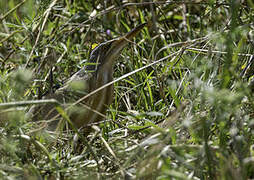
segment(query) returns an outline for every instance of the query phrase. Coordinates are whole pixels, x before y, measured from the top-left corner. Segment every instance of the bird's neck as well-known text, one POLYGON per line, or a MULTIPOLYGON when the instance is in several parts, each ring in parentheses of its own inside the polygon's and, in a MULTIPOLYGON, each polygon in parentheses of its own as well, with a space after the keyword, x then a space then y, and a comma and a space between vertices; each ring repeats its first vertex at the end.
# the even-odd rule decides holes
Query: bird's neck
POLYGON ((104 84, 103 85, 108 83, 112 81, 113 79, 113 64, 112 62, 108 62, 104 64, 97 70, 96 74, 97 78, 97 81, 99 81, 102 83, 96 83, 98 84, 102 84, 100 85, 104 84))

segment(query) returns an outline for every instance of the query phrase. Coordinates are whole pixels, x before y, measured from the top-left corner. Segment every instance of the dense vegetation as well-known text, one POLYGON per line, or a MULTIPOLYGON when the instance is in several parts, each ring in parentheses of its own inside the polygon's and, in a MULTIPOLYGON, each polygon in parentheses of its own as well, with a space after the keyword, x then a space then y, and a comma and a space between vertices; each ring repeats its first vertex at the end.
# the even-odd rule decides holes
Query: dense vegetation
MULTIPOLYGON (((123 179, 254 179, 254 42, 254 5, 251 0, 241 1, 228 0, 218 1, 142 1, 100 0, 90 1, 68 0, 0 0, 0 7, 0 153, 0 179, 98 179, 102 178, 123 179), (47 92, 57 89, 74 73, 83 67, 92 49, 97 44, 122 35, 144 21, 150 24, 122 52, 115 65, 114 77, 120 79, 115 82, 114 101, 108 110, 107 117, 86 139, 82 139, 78 149, 73 144, 74 131, 68 130, 52 133, 43 130, 45 122, 41 121, 34 122, 25 114, 31 106, 47 92), (120 77, 129 74, 124 78, 120 77)), ((46 101, 38 103, 51 103, 46 101)))

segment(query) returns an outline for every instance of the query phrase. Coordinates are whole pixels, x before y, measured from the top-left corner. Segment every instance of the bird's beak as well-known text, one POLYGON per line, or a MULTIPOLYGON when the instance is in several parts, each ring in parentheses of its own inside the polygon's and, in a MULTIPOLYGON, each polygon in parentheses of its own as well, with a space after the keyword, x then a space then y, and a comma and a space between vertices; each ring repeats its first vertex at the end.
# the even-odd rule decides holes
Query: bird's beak
POLYGON ((109 53, 107 54, 111 56, 109 57, 112 58, 112 59, 118 55, 119 55, 120 52, 131 40, 133 38, 148 24, 146 23, 142 23, 144 24, 141 24, 136 27, 127 33, 123 36, 120 37, 113 40, 111 46, 110 50, 108 51, 109 53))
POLYGON ((136 27, 126 34, 123 38, 125 38, 129 40, 130 40, 138 34, 147 24, 148 23, 144 23, 142 24, 141 24, 136 27))

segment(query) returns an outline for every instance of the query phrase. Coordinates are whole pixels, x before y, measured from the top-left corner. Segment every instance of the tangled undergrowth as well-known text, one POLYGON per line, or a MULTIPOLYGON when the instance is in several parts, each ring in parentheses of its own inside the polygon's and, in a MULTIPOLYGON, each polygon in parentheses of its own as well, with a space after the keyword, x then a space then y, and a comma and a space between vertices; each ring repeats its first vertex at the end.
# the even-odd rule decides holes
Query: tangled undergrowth
POLYGON ((55 0, 51 1, 33 0, 2 0, 0 4, 0 111, 0 155, 1 159, 0 172, 1 179, 129 179, 253 179, 254 169, 254 98, 254 56, 254 5, 252 1, 171 1, 102 1, 55 0), (45 131, 45 121, 32 122, 27 113, 28 109, 35 104, 55 103, 50 100, 40 100, 47 92, 56 90, 73 74, 83 67, 91 51, 97 44, 122 35, 139 24, 147 22, 151 25, 145 28, 121 54, 114 67, 115 88, 114 93, 114 101, 108 109, 107 118, 94 126, 94 131, 87 137, 81 140, 78 149, 73 142, 74 132, 70 129, 54 132, 45 131))

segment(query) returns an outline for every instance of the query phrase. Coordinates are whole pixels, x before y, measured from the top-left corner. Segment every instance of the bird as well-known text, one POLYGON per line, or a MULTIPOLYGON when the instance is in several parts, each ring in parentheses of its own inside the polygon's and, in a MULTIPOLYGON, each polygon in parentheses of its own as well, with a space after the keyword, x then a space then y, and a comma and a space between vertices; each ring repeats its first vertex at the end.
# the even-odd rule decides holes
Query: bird
MULTIPOLYGON (((106 84, 113 81, 113 66, 115 61, 119 56, 122 49, 145 27, 147 23, 144 23, 137 26, 124 35, 119 37, 102 43, 93 49, 86 65, 67 80, 65 84, 54 92, 45 96, 44 99, 56 99, 65 109, 70 104, 75 102, 81 98, 106 84)), ((107 108, 113 101, 113 84, 112 84, 95 93, 82 101, 73 107, 68 109, 67 113, 72 123, 77 129, 85 127, 92 123, 100 122, 105 116, 107 108)), ((33 121, 50 120, 57 116, 58 112, 54 107, 56 105, 50 104, 32 106, 29 113, 33 121)), ((59 117, 57 120, 48 122, 47 130, 55 130, 59 122, 59 117)))

